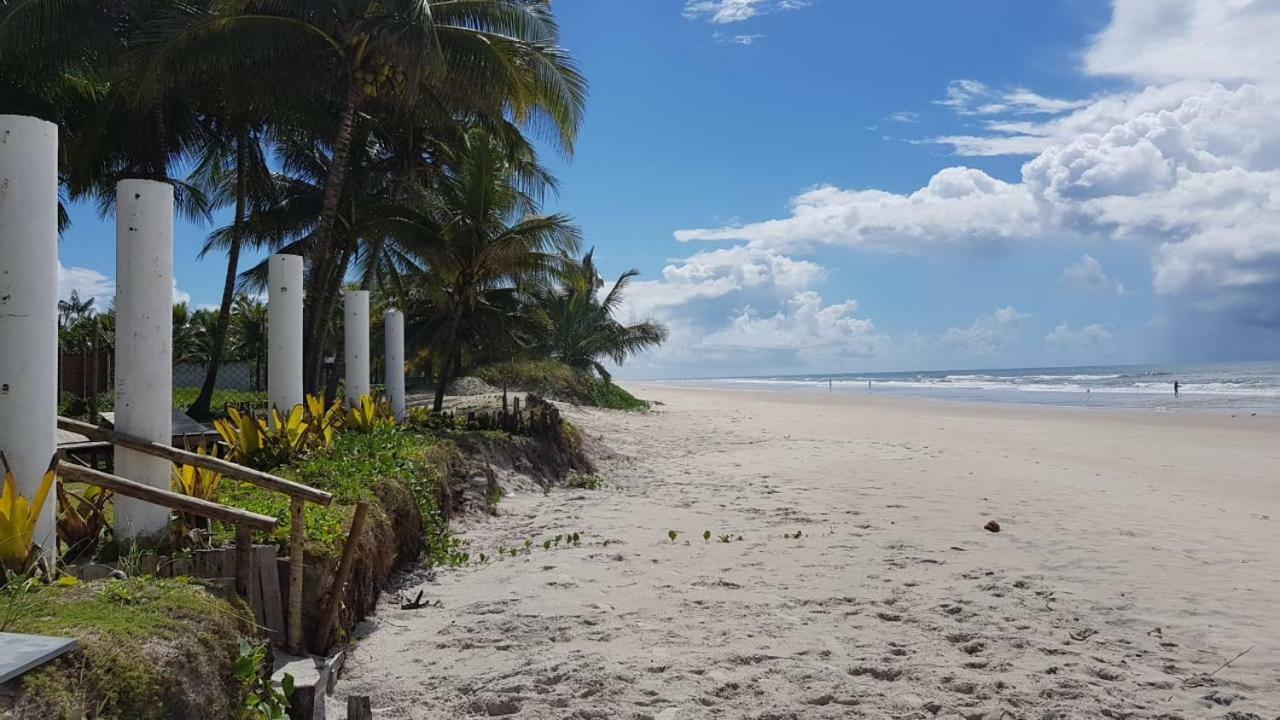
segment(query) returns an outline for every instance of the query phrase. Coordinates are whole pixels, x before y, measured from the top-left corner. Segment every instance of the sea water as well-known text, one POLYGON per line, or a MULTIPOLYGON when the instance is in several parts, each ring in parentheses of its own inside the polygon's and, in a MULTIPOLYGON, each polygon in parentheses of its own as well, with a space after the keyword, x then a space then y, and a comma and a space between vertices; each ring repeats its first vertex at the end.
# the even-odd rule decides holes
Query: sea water
POLYGON ((877 394, 965 401, 1107 408, 1138 408, 1159 411, 1190 410, 1235 413, 1280 414, 1280 362, 1251 362, 1195 365, 1137 365, 820 374, 712 378, 676 381, 691 384, 765 389, 877 394), (1179 382, 1179 395, 1174 395, 1174 381, 1179 382))

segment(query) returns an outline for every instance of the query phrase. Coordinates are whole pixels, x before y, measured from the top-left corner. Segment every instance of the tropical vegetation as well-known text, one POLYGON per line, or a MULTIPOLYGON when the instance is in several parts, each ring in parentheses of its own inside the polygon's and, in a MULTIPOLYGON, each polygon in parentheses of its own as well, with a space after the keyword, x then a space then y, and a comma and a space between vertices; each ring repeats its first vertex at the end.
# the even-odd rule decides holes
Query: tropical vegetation
MULTIPOLYGON (((110 213, 117 181, 136 177, 173 184, 178 212, 195 221, 230 220, 210 233, 201 256, 225 255, 223 293, 217 309, 174 308, 175 362, 197 364, 203 371, 189 408, 198 418, 222 411, 214 402, 221 368, 231 361, 248 361, 260 382, 266 318, 262 305, 266 252, 297 253, 305 258, 304 385, 312 393, 323 390, 322 358, 336 353, 340 335, 339 297, 347 282, 372 291, 379 307, 400 306, 407 314, 410 357, 437 388, 436 408, 449 381, 480 366, 499 361, 553 359, 609 381, 607 366, 666 339, 657 323, 620 324, 614 318, 632 270, 605 291, 592 252, 578 259, 581 234, 568 215, 542 208, 558 186, 538 157, 538 146, 571 158, 584 113, 587 83, 561 43, 550 0, 118 0, 0 0, 0 108, 59 124, 63 200, 94 203, 110 213)), ((75 294, 59 307, 66 343, 87 350, 89 330, 110 343, 111 314, 75 294)))

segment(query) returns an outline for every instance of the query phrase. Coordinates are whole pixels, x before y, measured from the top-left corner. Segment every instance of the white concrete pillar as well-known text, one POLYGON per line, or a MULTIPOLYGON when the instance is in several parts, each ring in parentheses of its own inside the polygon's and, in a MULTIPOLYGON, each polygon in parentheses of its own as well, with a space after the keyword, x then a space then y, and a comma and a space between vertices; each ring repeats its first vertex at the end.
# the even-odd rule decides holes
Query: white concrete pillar
MULTIPOLYGON (((115 425, 119 431, 166 444, 172 441, 173 188, 166 182, 129 179, 117 183, 116 350, 115 425)), ((120 544, 150 546, 163 539, 171 512, 166 508, 123 496, 115 497, 115 536, 120 544)), ((171 462, 118 447, 115 453, 115 474, 159 488, 169 489, 171 482, 171 462)))
MULTIPOLYGON (((0 115, 0 451, 4 452, 14 474, 16 490, 29 499, 33 498, 56 449, 57 375, 58 360, 57 307, 58 296, 57 217, 58 190, 57 169, 57 127, 51 123, 25 116, 0 115)), ((38 520, 34 540, 50 560, 57 552, 55 521, 56 494, 50 491, 38 520)))
POLYGON ((370 394, 370 340, 369 295, 368 291, 346 291, 344 298, 344 347, 345 369, 345 397, 348 405, 353 404, 362 396, 370 394))
POLYGON ((303 258, 295 255, 275 254, 269 257, 268 324, 268 398, 271 405, 286 413, 304 401, 302 372, 303 352, 303 258))
POLYGON ((387 310, 384 319, 385 341, 385 384, 392 412, 399 423, 406 419, 405 370, 405 343, 404 314, 395 308, 387 310))

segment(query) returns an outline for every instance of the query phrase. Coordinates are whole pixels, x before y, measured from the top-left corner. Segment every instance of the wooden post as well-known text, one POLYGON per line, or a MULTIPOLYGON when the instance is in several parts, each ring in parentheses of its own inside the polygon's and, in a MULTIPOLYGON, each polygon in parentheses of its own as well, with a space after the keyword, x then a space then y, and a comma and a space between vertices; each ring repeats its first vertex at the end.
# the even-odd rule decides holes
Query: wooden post
POLYGON ((93 320, 93 325, 91 339, 91 346, 92 360, 90 364, 89 403, 88 402, 89 423, 97 424, 99 407, 99 354, 100 350, 99 337, 101 332, 99 319, 95 316, 93 320))
POLYGON ((316 650, 321 653, 327 652, 333 630, 342 602, 342 598, 354 561, 359 537, 362 531, 368 507, 367 502, 360 502, 356 506, 349 533, 333 583, 319 629, 316 650))
POLYGON ((347 720, 372 720, 371 704, 369 696, 357 696, 353 695, 348 697, 347 720))
POLYGON ((252 581, 253 577, 252 566, 252 558, 253 560, 251 533, 249 528, 239 524, 236 528, 235 554, 236 568, 236 589, 248 602, 252 597, 252 581))
POLYGON ((290 569, 289 592, 288 646, 291 654, 301 655, 303 651, 302 624, 302 600, 304 576, 305 554, 305 501, 296 498, 291 501, 290 569))

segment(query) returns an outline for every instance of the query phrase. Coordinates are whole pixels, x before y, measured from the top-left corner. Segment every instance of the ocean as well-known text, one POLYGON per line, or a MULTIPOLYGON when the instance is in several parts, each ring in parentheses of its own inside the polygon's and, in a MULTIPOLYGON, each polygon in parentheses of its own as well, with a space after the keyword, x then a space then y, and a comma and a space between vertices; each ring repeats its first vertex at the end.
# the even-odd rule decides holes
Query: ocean
POLYGON ((820 374, 712 378, 665 381, 706 386, 825 392, 845 393, 866 393, 960 401, 1082 407, 1144 409, 1156 411, 1196 411, 1280 415, 1280 362, 1249 362, 1195 365, 1137 365, 820 374), (1179 396, 1174 397, 1174 381, 1179 382, 1179 396))

